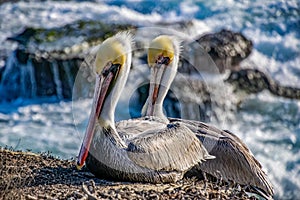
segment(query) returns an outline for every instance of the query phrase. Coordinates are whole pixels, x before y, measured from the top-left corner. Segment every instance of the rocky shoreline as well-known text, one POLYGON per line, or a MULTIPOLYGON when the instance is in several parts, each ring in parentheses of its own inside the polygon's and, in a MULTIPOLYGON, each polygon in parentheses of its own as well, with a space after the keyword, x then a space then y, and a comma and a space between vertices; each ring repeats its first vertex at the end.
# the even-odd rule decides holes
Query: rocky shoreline
MULTIPOLYGON (((103 22, 88 20, 89 21, 80 20, 73 23, 57 28, 38 28, 28 27, 18 34, 7 38, 7 41, 16 42, 19 46, 7 56, 4 67, 0 67, 0 101, 12 101, 18 98, 55 97, 59 100, 67 99, 68 100, 72 99, 75 80, 78 73, 81 68, 92 66, 94 54, 91 53, 94 46, 100 43, 108 37, 122 30, 131 30, 131 32, 138 32, 139 27, 128 24, 107 24, 103 22)), ((247 38, 241 33, 223 29, 218 32, 201 35, 197 36, 193 41, 183 41, 183 47, 181 62, 179 69, 179 73, 185 74, 187 79, 194 74, 199 75, 201 71, 217 73, 223 73, 227 70, 231 74, 224 81, 235 87, 235 93, 242 92, 247 94, 258 93, 264 90, 269 90, 272 94, 292 99, 300 99, 300 89, 287 86, 283 86, 267 74, 259 70, 254 66, 241 66, 240 64, 251 54, 253 47, 253 42, 247 38)), ((147 41, 139 36, 136 39, 136 50, 132 56, 143 63, 147 63, 147 58, 145 50, 147 41)), ((183 21, 172 24, 157 24, 158 27, 167 28, 177 28, 186 33, 194 27, 193 21, 183 21)), ((199 95, 203 99, 211 97, 199 95)), ((137 67, 133 64, 132 71, 137 67)), ((204 84, 199 81, 199 85, 204 84)))
POLYGON ((190 179, 188 178, 176 183, 164 184, 131 183, 127 182, 114 182, 98 179, 86 169, 79 171, 76 168, 72 159, 66 160, 55 158, 48 153, 36 154, 37 153, 15 151, 4 148, 0 148, 0 199, 257 199, 254 197, 249 197, 246 192, 238 186, 230 186, 219 181, 215 182, 209 178, 206 182, 195 178, 190 179))

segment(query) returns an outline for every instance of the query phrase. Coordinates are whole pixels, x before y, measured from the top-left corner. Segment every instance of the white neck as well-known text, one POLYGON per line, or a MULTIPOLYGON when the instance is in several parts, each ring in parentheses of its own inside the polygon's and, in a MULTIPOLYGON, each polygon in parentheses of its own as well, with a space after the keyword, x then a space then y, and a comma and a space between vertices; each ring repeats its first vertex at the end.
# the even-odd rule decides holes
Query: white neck
POLYGON ((163 74, 159 83, 157 83, 157 80, 155 80, 154 70, 151 67, 151 75, 150 82, 149 95, 147 100, 143 108, 142 113, 143 116, 148 116, 152 115, 158 117, 162 119, 167 120, 167 118, 163 112, 163 102, 172 83, 175 77, 177 72, 178 62, 178 57, 176 56, 173 61, 170 65, 171 66, 166 66, 165 69, 159 69, 162 70, 160 71, 165 70, 163 74), (152 106, 153 102, 152 99, 155 83, 159 85, 159 89, 157 98, 155 104, 152 106), (153 108, 153 114, 149 113, 149 107, 153 108))
POLYGON ((116 81, 115 84, 109 94, 104 101, 103 104, 102 110, 98 119, 106 124, 110 125, 110 127, 115 128, 115 119, 114 114, 116 106, 120 97, 121 93, 123 90, 128 77, 129 72, 131 64, 132 56, 132 51, 131 47, 133 39, 132 38, 131 34, 128 33, 130 32, 123 32, 119 33, 114 36, 114 40, 115 40, 120 43, 126 56, 126 60, 120 70, 116 81))
POLYGON ((121 67, 118 77, 115 84, 110 93, 106 98, 104 104, 103 102, 103 107, 100 116, 99 115, 99 120, 105 123, 105 125, 110 125, 110 127, 115 128, 115 117, 114 113, 115 113, 116 106, 120 97, 121 93, 123 90, 127 80, 129 72, 131 59, 131 54, 127 54, 127 58, 126 63, 125 65, 121 67))

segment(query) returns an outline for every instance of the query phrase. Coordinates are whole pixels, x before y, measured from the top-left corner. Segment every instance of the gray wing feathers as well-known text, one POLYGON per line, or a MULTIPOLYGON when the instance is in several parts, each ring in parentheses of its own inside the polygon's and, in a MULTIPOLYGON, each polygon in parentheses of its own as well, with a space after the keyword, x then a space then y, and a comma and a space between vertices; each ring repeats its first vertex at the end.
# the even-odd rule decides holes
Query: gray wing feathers
MULTIPOLYGON (((240 184, 257 186, 257 187, 261 188, 269 194, 273 195, 273 190, 272 185, 268 179, 266 173, 262 170, 261 165, 257 165, 257 160, 240 145, 231 139, 223 137, 218 139, 220 140, 211 142, 217 144, 211 149, 210 154, 216 156, 216 160, 211 160, 200 165, 200 169, 213 175, 220 178, 222 177, 225 180, 234 180, 240 184)), ((204 140, 215 140, 215 138, 207 138, 204 140)), ((210 142, 203 142, 204 146, 210 142)), ((198 135, 199 137, 203 137, 203 135, 198 135)))
POLYGON ((203 144, 210 154, 216 157, 216 159, 210 160, 201 164, 199 168, 204 171, 217 177, 221 178, 221 177, 225 180, 233 180, 240 184, 250 185, 255 186, 264 190, 266 194, 272 196, 274 193, 273 187, 266 174, 263 170, 261 164, 255 158, 245 143, 242 142, 242 140, 232 133, 228 131, 223 131, 216 128, 208 125, 204 123, 190 120, 169 119, 172 121, 180 121, 185 124, 188 128, 192 130, 203 144))
POLYGON ((129 140, 128 151, 128 155, 131 160, 137 164, 143 167, 156 170, 175 171, 184 171, 205 160, 215 158, 212 156, 210 156, 199 140, 197 138, 194 133, 189 130, 189 129, 182 125, 176 124, 176 125, 157 131, 145 133, 142 134, 142 136, 136 137, 129 140))
POLYGON ((116 123, 116 127, 119 134, 123 139, 126 139, 134 137, 138 135, 143 132, 152 131, 161 129, 165 128, 167 124, 162 121, 158 118, 154 117, 141 117, 143 118, 138 118, 134 119, 124 120, 116 123))

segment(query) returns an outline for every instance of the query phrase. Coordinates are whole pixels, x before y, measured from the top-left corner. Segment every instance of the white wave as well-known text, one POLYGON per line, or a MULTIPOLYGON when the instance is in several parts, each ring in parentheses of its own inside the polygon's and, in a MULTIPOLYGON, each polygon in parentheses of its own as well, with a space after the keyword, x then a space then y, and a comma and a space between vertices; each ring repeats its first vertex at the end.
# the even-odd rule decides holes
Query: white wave
POLYGON ((297 127, 291 127, 291 124, 297 124, 300 119, 300 103, 292 100, 287 100, 283 98, 278 98, 273 96, 267 92, 264 92, 258 95, 254 95, 245 102, 243 104, 240 111, 235 117, 234 123, 227 124, 224 128, 228 129, 239 136, 249 147, 254 154, 256 158, 260 161, 267 172, 274 186, 277 197, 288 197, 288 193, 289 191, 294 198, 300 188, 299 179, 299 167, 296 167, 299 160, 299 154, 294 154, 296 150, 292 150, 299 140, 299 136, 295 130, 297 127), (292 170, 288 169, 288 165, 295 165, 292 170))
POLYGON ((195 13, 199 11, 199 7, 196 5, 192 3, 194 2, 188 1, 183 1, 179 4, 180 10, 182 15, 187 16, 193 17, 195 13))

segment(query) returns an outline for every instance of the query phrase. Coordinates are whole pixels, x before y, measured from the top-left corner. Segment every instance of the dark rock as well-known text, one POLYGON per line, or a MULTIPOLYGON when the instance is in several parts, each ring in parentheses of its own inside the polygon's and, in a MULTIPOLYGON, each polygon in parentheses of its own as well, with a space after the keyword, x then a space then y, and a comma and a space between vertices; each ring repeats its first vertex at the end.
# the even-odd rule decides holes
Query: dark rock
POLYGON ((240 62, 249 56, 252 50, 253 46, 252 41, 246 38, 243 34, 235 32, 228 30, 221 30, 220 32, 207 34, 201 36, 192 43, 186 45, 191 49, 187 49, 187 55, 185 56, 189 60, 183 60, 183 64, 182 68, 178 68, 180 72, 189 73, 195 72, 198 73, 199 69, 194 69, 200 66, 205 70, 211 71, 211 63, 208 61, 206 61, 208 66, 202 66, 206 64, 204 61, 206 56, 204 52, 207 52, 218 68, 220 73, 222 73, 227 69, 231 70, 237 68, 240 62), (194 63, 189 63, 190 60, 194 60, 194 63))
MULTIPOLYGON (((97 21, 79 21, 59 28, 45 29, 40 28, 36 29, 30 27, 26 28, 20 33, 14 36, 8 38, 8 40, 15 41, 19 44, 18 48, 7 58, 5 66, 0 69, 0 96, 1 101, 9 101, 21 97, 29 98, 50 96, 54 96, 58 99, 71 99, 74 82, 79 68, 90 49, 92 47, 121 30, 125 30, 135 28, 130 25, 107 24, 97 21)), ((88 65, 92 65, 90 62, 88 65)))
POLYGON ((36 29, 29 27, 30 28, 25 28, 22 32, 14 36, 6 38, 8 39, 6 40, 16 41, 21 46, 26 47, 31 38, 38 32, 38 29, 36 29))
POLYGON ((287 86, 283 86, 272 78, 263 72, 258 70, 259 69, 252 69, 246 68, 248 69, 243 69, 235 71, 232 71, 228 78, 227 77, 226 81, 234 86, 236 92, 242 91, 247 93, 249 94, 254 93, 258 93, 264 90, 268 90, 274 95, 292 99, 300 99, 300 88, 298 88, 287 86))
POLYGON ((213 34, 208 34, 203 36, 196 40, 209 54, 216 63, 222 73, 225 69, 231 69, 239 64, 243 60, 249 56, 252 50, 253 46, 252 41, 246 38, 243 34, 234 32, 227 30, 221 30, 220 32, 213 34))

